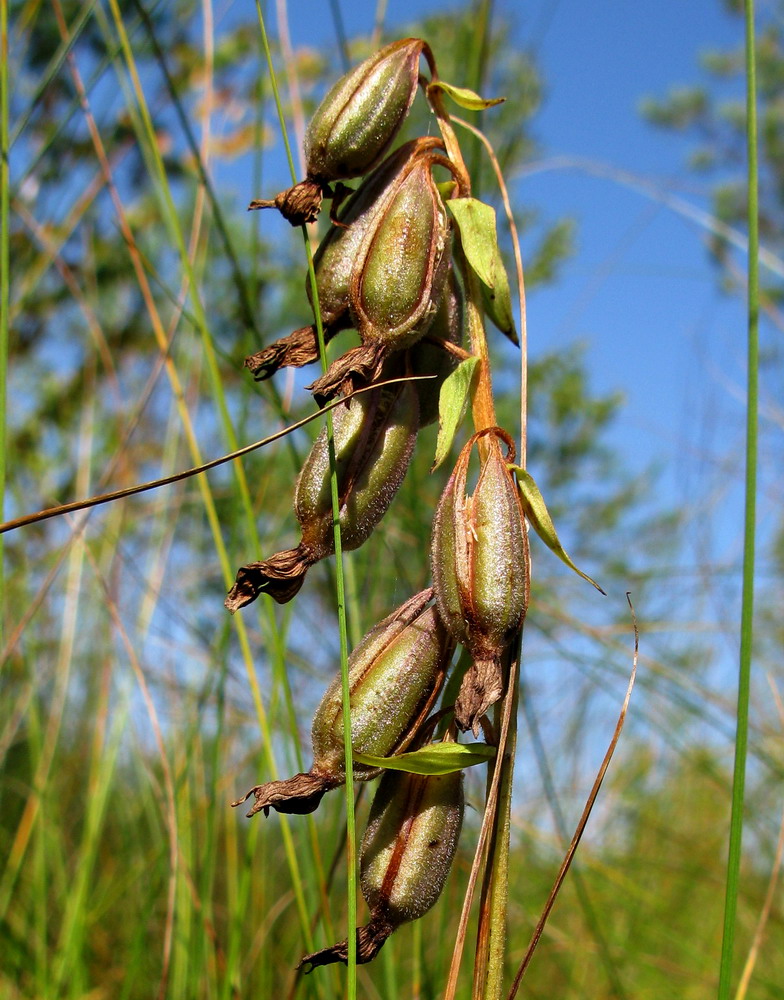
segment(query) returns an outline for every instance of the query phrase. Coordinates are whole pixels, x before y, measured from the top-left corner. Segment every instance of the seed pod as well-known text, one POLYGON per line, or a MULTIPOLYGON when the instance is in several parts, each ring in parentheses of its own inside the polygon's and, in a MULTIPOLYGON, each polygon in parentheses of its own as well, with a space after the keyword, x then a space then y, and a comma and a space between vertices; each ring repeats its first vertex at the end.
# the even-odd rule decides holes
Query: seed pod
MULTIPOLYGON (((352 322, 349 310, 349 290, 352 273, 363 238, 391 194, 404 178, 417 158, 433 151, 444 151, 441 139, 426 137, 407 142, 393 153, 368 177, 354 194, 341 214, 339 223, 330 228, 316 251, 314 262, 320 310, 326 342, 352 322)), ((312 325, 295 331, 245 360, 245 366, 249 368, 257 381, 265 380, 281 367, 290 366, 299 367, 319 359, 319 351, 316 327, 312 325)), ((312 301, 312 287, 308 276, 305 283, 308 298, 312 301)))
MULTIPOLYGON (((418 402, 412 383, 398 383, 369 391, 352 400, 350 405, 335 409, 333 421, 339 497, 342 547, 349 550, 358 548, 369 536, 386 512, 404 477, 412 454, 418 427, 418 402)), ((277 553, 265 561, 251 563, 240 568, 224 605, 233 613, 265 592, 282 604, 292 599, 299 590, 311 565, 334 552, 334 543, 329 456, 326 427, 314 444, 297 481, 294 499, 294 510, 301 527, 302 538, 298 547, 277 553)))
POLYGON ((334 362, 327 373, 309 386, 320 405, 340 391, 373 381, 379 374, 385 360, 391 353, 408 347, 417 341, 431 325, 441 299, 450 267, 450 225, 444 205, 432 174, 432 169, 437 163, 453 170, 451 162, 438 153, 430 152, 411 160, 399 176, 398 183, 374 217, 360 244, 351 274, 348 297, 350 315, 363 343, 334 362))
MULTIPOLYGON (((386 771, 381 781, 372 805, 368 824, 361 847, 360 874, 362 891, 371 911, 370 922, 357 930, 357 962, 362 965, 374 958, 390 934, 403 923, 419 918, 434 905, 445 885, 455 853, 462 823, 464 807, 462 772, 440 776, 422 776, 396 771, 386 771)), ((347 963, 347 941, 302 958, 300 966, 308 966, 308 970, 338 961, 347 963)))
MULTIPOLYGON (((349 657, 352 746, 357 751, 384 757, 399 752, 408 746, 429 713, 439 693, 456 644, 441 622, 435 608, 430 605, 433 588, 429 588, 406 602, 369 632, 349 657)), ((272 807, 281 812, 302 813, 313 811, 326 791, 346 781, 343 728, 342 684, 339 673, 326 692, 315 714, 312 727, 313 764, 309 773, 301 773, 285 781, 275 781, 255 787, 233 805, 239 805, 254 794, 255 802, 247 816, 272 807)), ((353 771, 354 780, 367 780, 376 776, 379 771, 357 763, 353 771)))
POLYGON ((424 427, 436 420, 439 414, 439 394, 444 381, 454 370, 459 362, 457 357, 441 344, 463 345, 464 304, 463 291, 452 268, 451 268, 437 313, 426 335, 408 351, 411 375, 436 376, 425 381, 415 382, 419 401, 420 427, 424 427))
POLYGON ((528 605, 530 581, 527 531, 518 490, 506 464, 514 459, 513 440, 497 426, 476 433, 464 448, 440 500, 433 527, 431 554, 434 589, 439 612, 452 635, 468 649, 474 661, 463 681, 455 707, 455 719, 461 730, 472 729, 477 736, 480 718, 502 695, 501 655, 521 626, 528 605), (473 443, 484 435, 492 435, 473 496, 466 496, 467 470, 473 443), (502 457, 499 439, 509 447, 507 458, 502 457))
POLYGON ((308 176, 316 180, 329 181, 360 176, 368 172, 385 154, 407 115, 415 96, 419 77, 419 58, 426 44, 422 39, 406 38, 389 44, 342 77, 331 89, 316 111, 306 132, 304 146, 308 176))
POLYGON ((423 51, 430 53, 426 43, 420 39, 408 38, 391 43, 346 74, 333 86, 317 109, 306 131, 304 145, 307 173, 306 179, 287 191, 282 192, 271 202, 259 201, 250 203, 252 208, 277 207, 293 226, 312 221, 318 216, 323 194, 331 195, 330 182, 364 175, 379 162, 391 145, 409 110, 417 90, 419 57, 423 51))

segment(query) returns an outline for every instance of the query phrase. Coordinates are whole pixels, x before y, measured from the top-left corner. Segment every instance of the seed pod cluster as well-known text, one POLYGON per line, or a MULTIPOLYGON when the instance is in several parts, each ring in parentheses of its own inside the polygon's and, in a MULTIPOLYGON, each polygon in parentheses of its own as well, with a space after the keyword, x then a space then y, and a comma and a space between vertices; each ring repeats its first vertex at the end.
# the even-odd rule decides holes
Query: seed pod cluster
MULTIPOLYGON (((350 327, 355 322, 350 307, 350 292, 353 274, 362 272, 358 260, 366 235, 375 227, 385 206, 406 181, 414 166, 443 153, 443 143, 437 138, 423 137, 406 143, 388 157, 365 181, 344 207, 337 225, 331 227, 317 249, 314 260, 319 306, 326 343, 340 330, 350 327)), ((318 360, 319 350, 315 324, 293 332, 246 359, 245 363, 258 381, 268 378, 281 367, 290 366, 298 367, 318 360)), ((306 277, 305 286, 308 298, 312 300, 311 281, 306 277)))
MULTIPOLYGON (((309 386, 320 405, 338 395, 349 397, 332 412, 341 546, 351 550, 363 544, 386 513, 407 471, 419 428, 437 419, 439 390, 462 356, 463 322, 470 281, 459 281, 452 263, 452 232, 444 198, 467 195, 464 171, 455 167, 441 138, 419 137, 389 151, 415 96, 422 53, 436 76, 432 52, 422 39, 404 39, 386 47, 339 80, 316 111, 306 133, 307 179, 270 202, 254 202, 251 207, 276 207, 294 224, 314 220, 324 195, 332 197, 332 223, 314 255, 315 295, 309 279, 305 290, 322 322, 325 343, 343 329, 355 329, 360 341, 309 386), (336 181, 365 177, 343 205, 336 181), (452 184, 438 184, 438 168, 448 171, 452 184)), ((519 494, 508 467, 515 455, 510 437, 493 426, 476 433, 463 450, 438 506, 431 546, 433 586, 410 599, 368 632, 348 658, 351 745, 357 753, 385 759, 430 740, 437 716, 432 715, 458 641, 470 652, 473 662, 463 678, 446 739, 453 739, 457 728, 477 732, 481 718, 503 693, 502 654, 520 628, 529 602, 527 534, 519 494), (481 467, 473 496, 465 493, 471 449, 480 439, 481 467)), ((463 815, 462 773, 427 776, 385 769, 374 800, 361 851, 361 888, 370 909, 370 921, 357 931, 357 961, 370 962, 396 927, 425 913, 441 894, 455 853, 463 815)), ((224 604, 232 613, 265 593, 282 605, 296 596, 311 565, 335 553, 330 448, 325 428, 316 440, 295 484, 293 506, 302 536, 297 546, 241 567, 224 604)), ((249 812, 311 813, 326 792, 348 781, 378 778, 377 761, 355 763, 347 775, 342 677, 337 675, 323 696, 312 722, 313 763, 308 772, 254 786, 235 806, 254 798, 249 812)), ((319 359, 317 327, 312 323, 267 346, 244 362, 259 382, 283 367, 300 367, 319 359)), ((349 959, 346 940, 303 958, 305 969, 349 959)))

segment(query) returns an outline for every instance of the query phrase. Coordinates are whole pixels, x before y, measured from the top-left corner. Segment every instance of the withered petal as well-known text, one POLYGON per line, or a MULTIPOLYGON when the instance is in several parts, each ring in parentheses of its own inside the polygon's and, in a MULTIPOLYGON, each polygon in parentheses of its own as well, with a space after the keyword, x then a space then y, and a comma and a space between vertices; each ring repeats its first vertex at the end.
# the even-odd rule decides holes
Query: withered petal
POLYGON ((252 200, 247 209, 252 210, 267 208, 277 208, 286 220, 294 227, 315 221, 319 214, 323 197, 322 184, 310 178, 306 178, 291 188, 281 192, 271 200, 252 200))
POLYGON ((269 594, 278 604, 285 604, 297 594, 301 587, 308 569, 318 560, 311 547, 300 544, 297 548, 282 551, 275 554, 265 561, 248 564, 238 570, 235 581, 224 602, 225 607, 233 614, 242 607, 252 602, 262 593, 269 594))
MULTIPOLYGON (((263 381, 275 374, 277 370, 283 367, 300 367, 318 360, 319 352, 316 330, 315 326, 311 325, 296 330, 287 336, 277 340, 262 350, 246 358, 244 364, 252 373, 256 381, 263 381)), ((335 332, 325 329, 324 334, 326 343, 335 332)))
POLYGON ((255 796, 255 802, 245 816, 250 817, 262 810, 267 816, 271 807, 282 813, 293 814, 305 814, 313 812, 318 806, 324 794, 335 785, 325 776, 310 772, 298 774, 289 779, 272 781, 252 788, 241 798, 231 803, 232 807, 242 805, 251 795, 255 796))
POLYGON ((326 373, 307 387, 312 393, 320 408, 341 392, 348 393, 373 382, 380 376, 389 348, 385 345, 376 343, 353 348, 334 361, 326 373))
MULTIPOLYGON (((357 929, 357 964, 366 964, 374 959, 389 936, 394 931, 395 927, 389 920, 382 916, 373 915, 369 923, 357 929)), ((297 969, 304 969, 306 974, 311 972, 314 968, 339 962, 348 964, 348 956, 347 939, 335 945, 306 956, 299 962, 297 969)))
POLYGON ((501 698, 503 691, 501 664, 499 659, 488 658, 476 660, 468 670, 463 678, 458 696, 455 703, 455 722, 461 731, 472 729, 474 736, 478 737, 480 726, 479 721, 489 708, 501 698))

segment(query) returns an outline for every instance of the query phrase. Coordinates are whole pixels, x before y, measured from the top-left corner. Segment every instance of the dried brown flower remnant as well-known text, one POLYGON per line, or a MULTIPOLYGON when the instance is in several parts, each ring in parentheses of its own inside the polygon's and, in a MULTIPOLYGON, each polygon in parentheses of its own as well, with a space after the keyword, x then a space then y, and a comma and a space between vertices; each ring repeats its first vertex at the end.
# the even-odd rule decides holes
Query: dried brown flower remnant
POLYGON ((474 661, 464 678, 455 707, 456 725, 478 735, 479 719, 504 693, 500 657, 520 628, 528 606, 530 579, 527 531, 517 486, 506 464, 514 459, 514 445, 507 433, 496 427, 477 432, 463 449, 440 500, 433 528, 431 556, 435 596, 440 614, 452 635, 468 649, 474 661), (478 437, 492 436, 473 496, 466 495, 466 480, 471 450, 478 437), (506 443, 510 453, 504 458, 499 441, 506 443))
MULTIPOLYGON (((369 632, 352 653, 349 659, 352 746, 358 751, 385 757, 404 750, 416 735, 438 696, 454 650, 454 642, 432 606, 432 588, 411 598, 369 632)), ((280 812, 303 813, 314 811, 325 792, 344 783, 346 776, 343 725, 342 683, 339 674, 325 693, 313 719, 312 730, 313 764, 310 771, 284 781, 275 781, 252 788, 235 806, 254 796, 255 801, 247 816, 274 808, 280 812)), ((353 774, 355 780, 367 780, 377 775, 378 770, 356 763, 353 774)))
MULTIPOLYGON (((437 138, 419 138, 406 143, 393 153, 368 176, 346 205, 338 224, 330 228, 316 251, 314 262, 320 310, 326 343, 338 332, 351 326, 353 321, 349 308, 349 293, 352 275, 364 236, 385 205, 388 199, 403 181, 420 156, 443 151, 443 143, 437 138)), ((316 327, 312 325, 297 330, 246 359, 245 364, 259 381, 268 378, 281 367, 290 366, 298 367, 318 360, 319 352, 316 327)), ((308 277, 305 284, 307 294, 312 303, 312 283, 308 277)))
POLYGON ((362 176, 377 164, 389 148, 408 113, 418 85, 420 55, 428 47, 421 39, 407 38, 391 43, 346 74, 333 86, 317 109, 306 131, 304 144, 307 178, 271 201, 257 200, 251 203, 250 208, 276 207, 294 226, 314 221, 319 212, 323 195, 332 196, 330 182, 362 176))
POLYGON ((384 201, 361 241, 351 273, 348 294, 348 304, 353 323, 359 334, 363 346, 352 349, 335 361, 326 374, 314 382, 310 388, 320 406, 338 393, 376 380, 388 355, 410 346, 422 337, 432 323, 441 300, 451 263, 449 219, 432 173, 433 165, 453 166, 441 154, 430 152, 409 160, 391 194, 384 201))
MULTIPOLYGON (((357 931, 357 961, 361 964, 372 960, 392 932, 403 923, 419 918, 436 902, 446 882, 454 856, 462 823, 464 805, 461 772, 440 776, 421 776, 390 770, 384 774, 373 802, 361 849, 361 889, 371 911, 371 920, 357 931)), ((299 965, 310 971, 317 966, 347 961, 347 941, 304 957, 299 965)))
MULTIPOLYGON (((342 546, 349 550, 360 546, 385 514, 407 471, 418 428, 418 401, 412 383, 399 383, 372 390, 352 400, 351 405, 338 407, 334 414, 334 436, 337 467, 342 546)), ((301 527, 302 539, 296 548, 282 551, 262 562, 250 563, 240 568, 224 605, 233 613, 265 592, 280 604, 290 601, 300 589, 310 566, 334 552, 334 541, 329 452, 325 427, 314 444, 297 481, 293 508, 301 527)))

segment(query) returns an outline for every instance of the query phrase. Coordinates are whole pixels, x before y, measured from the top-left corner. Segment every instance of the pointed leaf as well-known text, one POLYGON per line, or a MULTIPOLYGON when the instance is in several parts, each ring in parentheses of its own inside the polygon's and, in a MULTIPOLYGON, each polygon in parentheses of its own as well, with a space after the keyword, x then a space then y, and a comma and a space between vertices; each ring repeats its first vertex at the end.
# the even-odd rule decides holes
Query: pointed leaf
POLYGON ((463 248, 467 261, 482 283, 493 289, 495 282, 495 270, 498 253, 495 210, 490 206, 474 198, 459 198, 448 201, 446 206, 453 216, 459 229, 463 248))
POLYGON ((455 101, 459 106, 468 110, 479 111, 504 102, 506 98, 485 99, 468 88, 463 88, 452 85, 442 80, 436 80, 429 86, 443 91, 455 101))
POLYGON ((469 357, 460 363, 457 367, 444 381, 441 387, 439 398, 439 428, 434 461, 431 472, 441 464, 449 452, 456 433, 464 417, 474 386, 474 377, 479 358, 469 357))
POLYGON ((580 570, 569 557, 561 545, 553 522, 540 491, 532 476, 528 472, 517 466, 512 466, 517 478, 521 494, 524 511, 534 529, 547 546, 568 566, 586 581, 590 583, 601 593, 606 596, 606 592, 589 576, 580 570))
POLYGON ((459 228, 463 248, 467 261, 480 280, 484 307, 493 324, 515 344, 519 344, 513 316, 509 281, 497 240, 496 215, 493 208, 476 199, 451 199, 447 204, 459 228))
POLYGON ((459 771, 467 767, 487 762, 496 756, 496 748, 484 743, 461 744, 449 742, 425 745, 417 750, 388 757, 379 757, 354 751, 353 756, 355 760, 367 766, 404 771, 409 773, 425 775, 442 775, 459 771))
POLYGON ((496 327, 515 345, 520 346, 513 315, 510 287, 506 269, 499 250, 497 248, 497 256, 494 269, 495 279, 494 287, 490 289, 482 282, 481 289, 485 312, 496 327))

